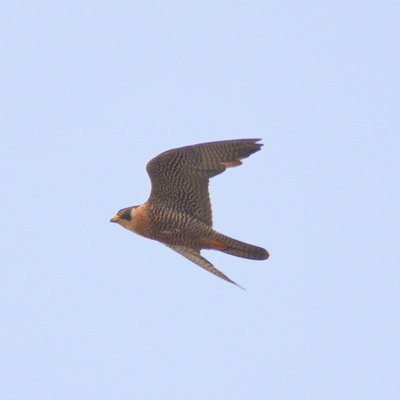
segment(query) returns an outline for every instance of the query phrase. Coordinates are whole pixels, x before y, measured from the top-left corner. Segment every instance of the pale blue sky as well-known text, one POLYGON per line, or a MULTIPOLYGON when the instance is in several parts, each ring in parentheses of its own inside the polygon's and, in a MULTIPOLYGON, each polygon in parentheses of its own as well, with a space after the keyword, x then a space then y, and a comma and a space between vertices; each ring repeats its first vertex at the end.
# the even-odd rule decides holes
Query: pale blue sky
POLYGON ((17 1, 1 3, 1 106, 0 287, 1 327, 0 398, 9 400, 36 399, 78 400, 97 399, 228 399, 275 400, 400 399, 399 151, 400 147, 400 5, 395 1, 286 2, 282 1, 114 1, 84 2, 17 1), (108 222, 118 209, 146 201, 150 186, 144 167, 151 157, 172 148, 211 140, 261 137, 265 147, 239 167, 211 180, 215 228, 229 236, 267 248, 272 256, 266 262, 254 262, 215 252, 203 252, 214 265, 247 289, 247 293, 207 273, 159 243, 142 238, 108 222))

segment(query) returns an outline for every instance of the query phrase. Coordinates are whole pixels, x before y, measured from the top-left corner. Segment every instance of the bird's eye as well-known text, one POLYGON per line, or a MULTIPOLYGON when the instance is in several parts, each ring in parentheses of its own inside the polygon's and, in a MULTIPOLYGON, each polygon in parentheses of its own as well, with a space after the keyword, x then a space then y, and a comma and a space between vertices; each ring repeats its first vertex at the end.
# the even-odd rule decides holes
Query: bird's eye
POLYGON ((130 210, 132 209, 123 209, 125 210, 121 210, 120 214, 119 214, 121 219, 124 219, 130 221, 132 218, 130 210))

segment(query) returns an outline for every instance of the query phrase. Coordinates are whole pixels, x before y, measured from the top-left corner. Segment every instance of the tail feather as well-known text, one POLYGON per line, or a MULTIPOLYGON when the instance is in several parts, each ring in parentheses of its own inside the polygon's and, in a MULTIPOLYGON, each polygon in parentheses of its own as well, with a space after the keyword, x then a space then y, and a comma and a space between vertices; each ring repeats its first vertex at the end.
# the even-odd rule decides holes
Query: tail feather
POLYGON ((233 255, 238 257, 250 259, 255 260, 263 260, 268 259, 269 255, 268 251, 263 248, 245 243, 232 238, 226 236, 216 232, 215 233, 214 239, 224 246, 219 246, 217 249, 225 253, 233 255))

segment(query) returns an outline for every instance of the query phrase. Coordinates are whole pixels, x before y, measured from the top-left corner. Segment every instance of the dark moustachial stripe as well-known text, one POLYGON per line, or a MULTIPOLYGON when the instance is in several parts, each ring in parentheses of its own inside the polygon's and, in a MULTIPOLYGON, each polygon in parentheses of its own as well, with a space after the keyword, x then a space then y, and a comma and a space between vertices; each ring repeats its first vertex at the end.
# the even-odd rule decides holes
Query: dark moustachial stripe
POLYGON ((120 216, 121 219, 124 219, 130 221, 132 218, 131 213, 131 209, 134 207, 130 207, 128 208, 123 210, 123 211, 120 216))

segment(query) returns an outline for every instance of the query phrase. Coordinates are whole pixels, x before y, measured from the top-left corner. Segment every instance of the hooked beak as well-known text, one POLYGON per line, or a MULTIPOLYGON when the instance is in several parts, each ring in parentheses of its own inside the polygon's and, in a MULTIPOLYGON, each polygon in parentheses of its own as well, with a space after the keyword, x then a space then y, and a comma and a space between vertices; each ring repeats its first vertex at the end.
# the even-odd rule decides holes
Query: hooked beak
POLYGON ((111 222, 115 223, 119 221, 120 217, 119 215, 116 215, 110 219, 110 223, 111 222))

